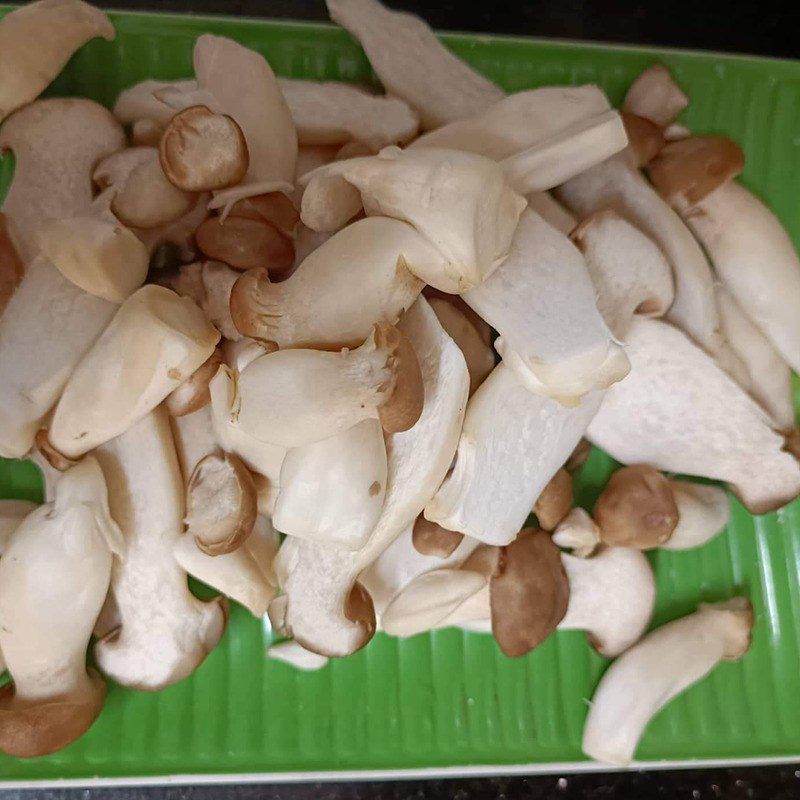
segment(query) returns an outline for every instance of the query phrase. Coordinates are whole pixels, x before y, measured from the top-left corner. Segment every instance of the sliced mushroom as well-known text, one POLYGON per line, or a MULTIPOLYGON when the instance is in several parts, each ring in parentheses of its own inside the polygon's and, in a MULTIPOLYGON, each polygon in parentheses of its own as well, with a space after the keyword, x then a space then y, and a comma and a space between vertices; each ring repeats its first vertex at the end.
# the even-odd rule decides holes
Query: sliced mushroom
POLYGON ((218 451, 219 447, 213 426, 212 413, 210 405, 206 405, 197 411, 178 417, 170 416, 170 423, 182 475, 187 485, 197 464, 205 457, 218 451))
POLYGON ((623 110, 650 120, 663 128, 668 127, 688 105, 688 99, 673 80, 668 69, 664 65, 654 64, 640 74, 628 90, 623 103, 623 110))
POLYGON ((383 433, 380 422, 375 419, 367 419, 338 434, 323 440, 289 450, 282 464, 280 479, 280 488, 273 516, 274 525, 283 533, 323 544, 335 544, 348 549, 356 550, 365 544, 381 513, 386 489, 387 465, 383 433))
POLYGON ((90 40, 97 37, 112 41, 115 36, 114 26, 104 12, 79 0, 40 0, 16 9, 5 15, 0 23, 0 73, 3 77, 0 93, 0 122, 16 109, 33 101, 61 71, 75 52, 90 40))
POLYGON ((550 192, 535 192, 527 195, 528 206, 546 221, 552 227, 564 234, 569 236, 579 223, 576 217, 554 198, 550 192))
POLYGON ((37 508, 37 504, 29 501, 9 499, 0 499, 0 557, 4 553, 11 535, 27 516, 37 508))
POLYGON ((95 657, 100 669, 119 684, 148 691, 155 691, 182 680, 198 666, 220 639, 226 623, 226 605, 222 598, 203 603, 189 592, 186 575, 173 556, 174 547, 182 534, 185 492, 165 409, 156 408, 124 433, 97 449, 96 454, 107 480, 111 513, 121 528, 126 544, 125 561, 114 563, 110 588, 117 603, 121 625, 95 644, 95 657))
POLYGON ((201 224, 196 231, 196 239, 198 247, 209 258, 221 261, 238 270, 245 270, 262 267, 277 272, 282 272, 293 266, 295 255, 292 240, 263 218, 257 219, 234 216, 228 216, 225 220, 220 217, 211 217, 201 224))
POLYGON ((209 383, 216 374, 222 362, 222 358, 219 350, 215 350, 209 358, 202 364, 182 383, 165 398, 165 406, 170 415, 174 417, 182 416, 196 412, 210 402, 209 383))
POLYGON ((678 522, 669 540, 661 546, 668 550, 684 550, 700 546, 711 540, 725 528, 730 519, 730 503, 727 493, 719 487, 700 484, 684 480, 673 480, 669 482, 673 492, 679 515, 678 522))
POLYGON ((553 531, 557 526, 567 515, 572 507, 573 501, 573 491, 571 474, 565 469, 561 467, 545 486, 535 503, 533 509, 541 528, 546 531, 553 531))
POLYGON ((419 299, 406 314, 400 324, 419 357, 425 391, 425 404, 422 415, 413 429, 387 437, 388 485, 382 514, 367 544, 359 551, 351 552, 290 538, 284 541, 275 564, 284 594, 285 625, 299 643, 308 649, 334 657, 342 657, 357 650, 369 641, 374 631, 374 608, 362 602, 362 613, 357 616, 348 601, 354 585, 360 588, 359 596, 365 600, 365 592, 355 580, 416 518, 444 476, 452 460, 466 405, 469 378, 463 356, 441 327, 424 299, 419 299))
POLYGON ((697 612, 656 629, 612 664, 601 680, 593 696, 583 735, 582 749, 588 756, 613 766, 624 767, 630 764, 640 737, 651 718, 673 698, 704 677, 722 660, 739 660, 750 647, 753 612, 750 602, 743 598, 736 598, 727 602, 702 604, 697 612))
POLYGON ((588 427, 588 439, 623 463, 649 463, 662 470, 725 480, 753 513, 761 514, 783 505, 800 493, 800 466, 795 458, 783 450, 784 438, 773 432, 765 414, 758 405, 701 350, 677 329, 661 321, 635 318, 626 337, 626 351, 633 367, 627 379, 607 390, 602 406, 588 427))
POLYGON ((306 649, 293 640, 286 640, 269 646, 266 651, 267 657, 280 661, 303 671, 315 671, 327 665, 328 658, 306 649))
POLYGON ((58 485, 55 500, 30 513, 13 534, 0 562, 0 648, 13 681, 0 689, 0 750, 13 757, 36 757, 58 751, 79 737, 90 727, 101 710, 106 688, 96 671, 86 668, 86 652, 94 625, 107 594, 112 568, 112 555, 122 556, 124 549, 122 534, 110 514, 106 486, 101 470, 94 458, 87 458, 64 474, 58 485), (46 574, 47 581, 33 579, 46 574))

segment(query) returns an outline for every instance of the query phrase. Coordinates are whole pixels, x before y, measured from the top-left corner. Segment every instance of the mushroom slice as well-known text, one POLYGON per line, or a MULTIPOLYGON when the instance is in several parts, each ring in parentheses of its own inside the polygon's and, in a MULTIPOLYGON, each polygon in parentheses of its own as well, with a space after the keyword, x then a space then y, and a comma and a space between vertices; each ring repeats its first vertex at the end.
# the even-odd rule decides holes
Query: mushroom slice
POLYGON ((388 93, 402 98, 419 114, 423 129, 435 128, 448 122, 479 113, 504 96, 502 90, 468 66, 442 45, 428 25, 418 17, 407 13, 391 11, 375 0, 326 0, 331 19, 347 30, 362 44, 372 67, 388 93))
POLYGON ((12 534, 25 518, 38 507, 37 504, 29 501, 9 499, 0 499, 0 557, 4 553, 8 542, 12 534))
POLYGON ((147 284, 125 301, 109 325, 69 378, 55 411, 49 433, 52 445, 68 457, 78 456, 122 433, 148 413, 210 357, 219 338, 219 332, 209 324, 198 307, 189 298, 182 298, 164 287, 147 284))
POLYGON ((560 468, 546 485, 536 501, 533 509, 541 528, 546 531, 553 531, 557 526, 567 515, 572 508, 573 496, 572 477, 566 469, 560 468))
POLYGON ((578 558, 587 558, 595 553, 600 542, 600 531, 590 515, 582 508, 577 507, 572 509, 558 525, 552 535, 552 541, 560 547, 572 550, 572 555, 578 558))
POLYGON ((219 350, 215 350, 212 354, 192 375, 169 394, 164 401, 167 410, 171 416, 176 417, 193 413, 202 408, 210 402, 209 383, 217 372, 222 360, 219 350))
POLYGON ((173 554, 177 564, 189 574, 243 606, 256 617, 262 617, 275 595, 274 574, 271 567, 271 562, 278 550, 279 536, 266 517, 258 517, 251 534, 236 550, 213 556, 203 551, 188 533, 179 537, 174 546, 173 554))
POLYGON ((455 150, 420 148, 403 151, 390 146, 377 155, 351 159, 326 165, 306 176, 307 185, 302 200, 301 217, 305 225, 315 230, 334 230, 340 228, 363 206, 368 216, 386 216, 408 222, 442 254, 446 262, 430 273, 419 271, 416 276, 443 292, 460 293, 481 283, 507 256, 518 220, 526 204, 523 198, 509 187, 499 165, 485 157, 455 150))
POLYGON ((495 346, 503 357, 532 391, 555 398, 564 404, 575 404, 580 397, 594 389, 607 387, 627 374, 629 364, 621 348, 613 339, 597 308, 594 289, 583 257, 567 238, 531 210, 526 210, 520 219, 508 257, 482 284, 463 295, 464 299, 477 313, 500 333, 503 341, 495 346))
POLYGON ((765 413, 716 363, 678 330, 661 321, 635 318, 626 338, 626 351, 633 367, 627 378, 607 391, 600 410, 589 425, 588 439, 622 463, 649 463, 662 470, 727 481, 752 513, 761 514, 784 505, 800 493, 800 466, 795 458, 783 450, 783 437, 773 432, 765 413))
POLYGON ((624 652, 642 637, 651 621, 656 595, 655 577, 646 556, 638 550, 621 547, 605 547, 592 557, 584 558, 562 553, 561 558, 569 584, 569 602, 567 610, 558 626, 559 630, 575 629, 584 631, 592 645, 602 656, 612 658, 624 652))
POLYGON ((403 403, 403 408, 396 408, 392 398, 415 365, 399 351, 402 338, 394 328, 379 323, 363 345, 355 350, 336 353, 300 349, 282 350, 259 357, 247 366, 238 377, 230 414, 242 431, 256 439, 285 447, 300 447, 342 432, 364 419, 378 419, 382 409, 408 413, 407 421, 411 421, 416 410, 403 403))
POLYGON ((218 556, 237 550, 251 533, 256 519, 256 489, 252 477, 241 459, 229 453, 218 454, 214 453, 206 456, 196 465, 187 486, 185 523, 198 548, 209 556, 218 556))
POLYGON ((213 98, 212 112, 229 116, 235 121, 244 136, 249 154, 249 165, 245 176, 236 186, 216 192, 210 204, 211 208, 229 207, 239 199, 272 191, 291 191, 294 178, 297 149, 297 138, 289 109, 272 70, 264 57, 226 37, 203 34, 195 41, 193 61, 199 91, 213 98))
POLYGON ((565 235, 569 236, 579 223, 576 217, 554 198, 550 191, 528 193, 527 198, 529 208, 540 216, 551 226, 565 235))
POLYGON ((286 640, 269 646, 266 651, 266 657, 280 661, 303 671, 315 671, 327 665, 329 659, 304 648, 294 640, 286 640))
POLYGON ((669 540, 661 546, 668 550, 684 550, 701 546, 719 534, 726 526, 730 519, 730 502, 726 491, 719 487, 699 484, 684 480, 669 480, 673 492, 679 515, 678 523, 669 540))
POLYGON ((725 602, 701 604, 697 612, 662 626, 652 632, 613 663, 604 675, 593 696, 583 734, 582 750, 590 757, 613 766, 624 767, 630 764, 640 737, 651 718, 673 698, 704 677, 722 660, 739 660, 750 647, 753 612, 750 602, 742 597, 725 602))
POLYGON ((223 262, 238 270, 245 270, 262 267, 278 272, 284 271, 293 266, 295 257, 292 240, 263 218, 256 219, 234 216, 229 216, 224 219, 220 217, 210 217, 199 226, 196 232, 197 247, 209 258, 223 262))
POLYGON ((613 210, 609 209, 588 216, 574 231, 571 237, 583 255, 597 295, 597 307, 614 335, 623 340, 633 316, 660 317, 668 312, 674 297, 674 287, 671 269, 663 254, 653 241, 613 210))
POLYGON ((411 306, 424 285, 411 271, 427 272, 443 265, 443 259, 435 249, 407 223, 383 217, 375 217, 358 221, 338 232, 310 254, 286 281, 272 284, 265 270, 250 271, 240 278, 231 294, 230 309, 234 324, 242 335, 276 343, 281 348, 314 347, 325 349, 357 345, 367 337, 375 323, 395 324, 403 311, 411 306))
POLYGON ((334 657, 344 657, 365 645, 374 632, 374 611, 371 605, 362 604, 359 616, 348 602, 354 584, 361 590, 359 596, 364 599, 365 591, 356 582, 357 577, 405 530, 409 528, 443 478, 451 462, 461 427, 468 391, 468 375, 462 354, 441 327, 424 299, 420 298, 399 323, 419 358, 425 391, 425 404, 421 417, 411 430, 387 436, 388 476, 386 498, 381 516, 367 544, 355 552, 291 538, 285 541, 275 563, 285 595, 285 622, 296 640, 306 648, 334 657))
POLYGON ((207 405, 196 411, 178 417, 170 416, 170 422, 175 445, 184 483, 188 483, 197 464, 207 456, 219 450, 213 426, 211 406, 207 405))
POLYGON ((538 497, 578 443, 601 402, 602 394, 598 392, 588 395, 576 407, 568 408, 551 399, 528 391, 507 364, 500 364, 470 399, 454 466, 425 509, 425 517, 447 528, 491 544, 506 544, 512 541, 529 515, 538 497))
POLYGON ((635 464, 616 471, 597 500, 593 512, 594 520, 599 529, 601 541, 609 545, 620 547, 632 547, 643 550, 663 545, 669 540, 678 523, 679 513, 670 482, 655 468, 647 464, 635 464))
POLYGON ((365 544, 380 516, 385 496, 387 471, 386 451, 380 422, 375 419, 367 419, 338 434, 323 440, 289 450, 281 467, 280 488, 273 516, 274 525, 283 533, 324 544, 332 543, 356 551, 365 544))
POLYGON ((435 523, 426 520, 423 516, 419 516, 413 526, 412 541, 415 550, 422 555, 433 556, 444 558, 451 556, 463 541, 464 537, 463 533, 448 530, 435 523))
POLYGON ((166 413, 163 408, 156 408, 121 435, 101 446, 95 453, 107 480, 111 513, 121 528, 126 544, 125 561, 113 563, 111 590, 119 610, 120 626, 96 643, 95 656, 100 669, 119 684, 149 691, 155 691, 180 681, 194 670, 218 642, 224 630, 226 619, 226 602, 220 598, 207 602, 199 601, 189 591, 186 575, 173 556, 176 543, 182 534, 185 492, 166 413))
POLYGON ((12 535, 0 564, 0 647, 13 681, 0 689, 0 751, 15 757, 37 757, 57 751, 84 734, 101 711, 106 687, 95 671, 86 669, 86 652, 95 622, 106 598, 112 569, 112 553, 121 556, 124 550, 122 534, 109 513, 106 485, 96 459, 87 458, 64 474, 58 484, 55 500, 30 513, 12 535), (36 576, 47 575, 47 581, 35 581, 36 576))
POLYGON ((399 97, 372 94, 357 86, 341 82, 280 79, 279 85, 290 109, 300 146, 315 145, 341 145, 355 141, 362 142, 374 152, 389 144, 402 144, 413 138, 418 130, 419 120, 415 112, 399 97))
POLYGON ((168 180, 180 189, 189 192, 209 191, 228 187, 237 183, 243 179, 249 166, 249 155, 244 135, 234 119, 224 114, 215 114, 204 106, 192 106, 176 114, 166 127, 159 144, 159 157, 162 168, 168 180))
POLYGON ((653 121, 661 128, 667 128, 688 105, 688 99, 673 80, 668 69, 663 64, 654 64, 640 74, 628 90, 623 102, 622 110, 653 121))
POLYGON ((0 122, 16 109, 33 101, 61 71, 75 52, 90 40, 99 37, 112 41, 115 36, 114 26, 104 12, 79 0, 39 0, 12 11, 4 16, 0 24, 0 73, 3 77, 0 93, 0 122))
POLYGON ((135 125, 137 122, 147 120, 159 127, 159 134, 156 144, 160 138, 161 129, 168 124, 175 114, 175 108, 162 99, 163 90, 182 93, 191 94, 197 90, 197 83, 193 80, 165 81, 157 80, 145 80, 131 86, 121 92, 117 97, 113 110, 114 115, 123 125, 135 125))
POLYGON ((546 532, 536 529, 524 529, 513 542, 501 548, 499 561, 489 583, 492 632, 505 656, 515 658, 527 654, 553 633, 566 614, 570 595, 570 586, 559 550, 546 532))

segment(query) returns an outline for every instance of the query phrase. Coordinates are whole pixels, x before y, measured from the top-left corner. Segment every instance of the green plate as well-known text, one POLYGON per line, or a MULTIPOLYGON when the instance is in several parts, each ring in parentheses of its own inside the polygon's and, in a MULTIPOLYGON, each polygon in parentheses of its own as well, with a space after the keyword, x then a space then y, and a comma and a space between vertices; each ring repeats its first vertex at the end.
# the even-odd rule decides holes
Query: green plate
MULTIPOLYGON (((379 634, 362 652, 310 674, 263 657, 269 638, 259 621, 235 606, 225 638, 195 674, 178 685, 154 695, 110 687, 104 712, 88 734, 59 754, 26 762, 0 757, 0 781, 144 777, 275 774, 296 778, 297 773, 383 770, 492 771, 581 768, 580 740, 588 700, 606 664, 577 632, 559 632, 528 657, 512 661, 502 656, 491 638, 449 630, 400 641, 379 634)), ((800 753, 800 501, 766 517, 752 518, 736 501, 729 530, 701 549, 685 553, 656 552, 651 558, 658 577, 657 625, 693 610, 698 601, 722 599, 743 591, 751 597, 757 614, 752 649, 742 662, 722 664, 712 675, 671 703, 649 726, 637 754, 642 761, 787 759, 800 753)), ((667 64, 693 100, 684 119, 695 131, 728 134, 743 145, 749 161, 742 181, 766 199, 800 245, 800 63, 744 57, 468 35, 447 35, 442 38, 459 55, 510 92, 544 84, 598 83, 616 104, 637 72, 657 60, 667 64)), ((321 25, 115 12, 116 42, 91 42, 71 62, 49 92, 84 95, 110 105, 119 90, 141 79, 189 77, 193 39, 206 30, 229 36, 263 53, 279 75, 357 81, 373 80, 363 52, 344 31, 321 25)), ((35 469, 20 462, 0 461, 0 496, 39 498, 40 488, 35 469)), ((591 504, 613 466, 607 457, 596 451, 580 475, 577 495, 581 505, 591 504)))

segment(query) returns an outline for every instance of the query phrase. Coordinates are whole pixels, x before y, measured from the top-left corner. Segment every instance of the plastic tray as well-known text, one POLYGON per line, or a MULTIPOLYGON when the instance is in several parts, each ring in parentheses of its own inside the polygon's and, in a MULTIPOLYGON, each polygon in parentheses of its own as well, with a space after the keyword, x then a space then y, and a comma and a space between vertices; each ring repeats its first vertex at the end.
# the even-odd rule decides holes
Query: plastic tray
MULTIPOLYGON (((78 779, 200 780, 310 777, 332 773, 356 775, 541 771, 593 768, 581 755, 580 740, 589 697, 606 664, 577 632, 559 632, 526 659, 505 659, 490 637, 449 630, 401 641, 378 634, 365 650, 312 674, 263 658, 268 637, 259 621, 235 606, 224 640, 190 679, 155 695, 110 686, 104 712, 87 735, 62 752, 43 759, 18 761, 0 756, 0 782, 78 779)), ((645 763, 686 764, 698 759, 714 761, 791 759, 800 755, 800 502, 755 520, 735 501, 730 530, 701 549, 685 553, 657 552, 651 556, 659 581, 655 626, 694 609, 698 601, 722 599, 742 591, 751 596, 757 615, 752 649, 742 662, 722 664, 711 676, 671 703, 650 725, 637 753, 645 763)), ((616 103, 638 71, 657 60, 668 64, 693 101, 684 119, 695 131, 727 133, 742 144, 749 159, 743 182, 767 199, 800 244, 800 63, 743 57, 470 35, 445 35, 443 40, 467 61, 510 91, 546 84, 598 83, 616 103)), ((331 26, 151 14, 115 13, 116 42, 93 42, 76 56, 49 93, 86 95, 109 105, 120 89, 146 77, 177 78, 190 75, 192 42, 203 31, 227 35, 263 53, 280 76, 372 81, 367 60, 348 34, 331 26)), ((0 461, 0 496, 38 498, 40 491, 35 469, 26 463, 0 461)), ((595 451, 579 477, 577 499, 590 505, 613 466, 607 457, 595 451)))

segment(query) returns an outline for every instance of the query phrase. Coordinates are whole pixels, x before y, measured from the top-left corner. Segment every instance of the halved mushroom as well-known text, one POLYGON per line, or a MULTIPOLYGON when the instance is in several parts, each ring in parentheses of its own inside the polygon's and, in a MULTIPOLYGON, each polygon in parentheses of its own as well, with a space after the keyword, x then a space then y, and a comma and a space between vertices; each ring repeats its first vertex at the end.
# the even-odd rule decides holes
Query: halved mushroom
POLYGON ((512 541, 529 515, 542 491, 568 457, 584 434, 602 399, 602 393, 594 392, 585 397, 576 407, 568 408, 545 396, 532 393, 522 385, 508 364, 500 364, 470 399, 453 468, 425 508, 425 517, 447 528, 491 544, 506 544, 512 541))
POLYGON ((604 675, 594 693, 584 729, 582 748, 589 757, 617 767, 624 767, 630 764, 640 737, 650 719, 674 697, 704 677, 722 660, 738 660, 749 650, 754 612, 749 601, 742 597, 725 602, 701 604, 697 612, 656 629, 614 662, 604 675))
POLYGON ((386 488, 387 469, 386 452, 381 424, 377 419, 366 419, 348 429, 326 439, 289 450, 283 462, 280 477, 280 488, 273 516, 274 525, 283 533, 323 544, 335 544, 354 551, 363 546, 373 530, 382 510, 386 488))
POLYGON ((273 284, 265 270, 250 271, 241 277, 231 293, 230 310, 233 321, 240 334, 260 340, 274 342, 281 348, 313 347, 325 349, 357 345, 365 340, 375 323, 395 324, 403 311, 411 306, 424 285, 411 271, 426 272, 444 264, 441 255, 408 224, 382 216, 358 221, 334 235, 308 256, 287 280, 273 284))
POLYGON ((0 557, 4 553, 11 535, 27 516, 38 507, 37 504, 29 501, 10 499, 0 499, 0 557))
POLYGON ((499 353, 530 390, 557 399, 565 405, 574 404, 585 394, 594 389, 607 387, 627 374, 629 365, 622 348, 615 342, 597 308, 594 288, 582 256, 567 238, 531 210, 526 210, 521 216, 508 256, 502 264, 478 286, 463 295, 464 300, 485 320, 497 330, 502 338, 495 346, 499 353))
POLYGON ((306 649, 294 640, 286 640, 270 646, 266 649, 267 657, 283 662, 291 666, 304 671, 315 671, 327 665, 329 659, 325 657, 306 649))
POLYGON ((431 148, 402 150, 389 146, 376 155, 350 159, 321 167, 303 178, 307 184, 302 200, 301 217, 305 225, 315 230, 337 230, 363 207, 368 216, 387 216, 408 222, 441 253, 446 262, 430 272, 418 270, 417 277, 435 287, 451 293, 460 293, 481 283, 508 254, 517 221, 526 204, 522 197, 509 187, 498 164, 487 158, 462 151, 431 148))
POLYGON ((466 405, 469 378, 463 356, 441 327, 426 301, 420 297, 399 323, 419 358, 425 392, 425 403, 421 417, 409 431, 387 437, 388 485, 382 514, 367 544, 358 551, 352 552, 290 538, 281 547, 276 564, 285 599, 281 603, 285 625, 299 643, 308 649, 334 657, 342 657, 357 650, 369 641, 374 630, 374 607, 362 602, 360 614, 355 614, 349 599, 354 586, 360 589, 359 596, 363 601, 369 597, 355 580, 416 518, 444 476, 452 460, 466 405))
POLYGON ((193 413, 201 409, 210 402, 209 383, 216 374, 222 362, 222 356, 217 348, 206 361, 202 364, 182 383, 165 398, 165 407, 171 416, 178 417, 193 413))
POLYGON ((197 411, 178 417, 170 416, 170 422, 177 454, 184 483, 188 484, 194 470, 198 463, 207 456, 218 451, 219 447, 213 426, 211 405, 206 405, 197 411))
POLYGON ((236 184, 244 178, 249 165, 249 155, 244 135, 234 119, 224 114, 215 114, 204 106, 192 106, 176 114, 165 128, 159 143, 159 155, 161 166, 167 179, 180 189, 189 192, 202 192, 226 188, 236 184))
POLYGON ((635 318, 626 337, 626 350, 633 368, 626 379, 607 390, 602 406, 589 425, 588 439, 623 463, 649 463, 663 470, 727 481, 751 512, 760 514, 782 506, 800 493, 800 465, 794 457, 783 450, 783 437, 773 432, 765 413, 712 359, 675 328, 658 320, 635 318))
POLYGON ((16 109, 33 101, 61 71, 75 52, 90 40, 99 37, 113 41, 115 34, 114 26, 104 12, 80 0, 40 0, 13 10, 0 20, 0 73, 3 77, 0 93, 0 122, 16 109))
POLYGON ((720 487, 700 484, 684 480, 672 479, 670 483, 678 510, 678 523, 668 541, 660 546, 668 550, 684 550, 701 546, 719 534, 728 524, 730 517, 730 503, 727 493, 720 487))
POLYGON ((327 7, 332 20, 348 30, 359 42, 364 49, 372 67, 388 93, 400 97, 419 113, 423 129, 435 128, 447 122, 481 112, 503 96, 502 90, 470 67, 445 48, 427 24, 417 16, 389 10, 375 0, 327 0, 327 7))
POLYGON ((292 240, 264 218, 255 219, 237 216, 211 217, 201 224, 196 231, 196 239, 198 247, 209 258, 221 261, 238 270, 245 270, 262 267, 277 272, 285 271, 293 266, 295 256, 292 240))
POLYGON ((566 469, 560 468, 545 486, 534 504, 533 510, 536 515, 540 527, 546 531, 553 531, 557 526, 567 515, 572 507, 573 499, 572 477, 566 469))
POLYGON ((123 532, 126 545, 125 561, 113 563, 111 590, 119 610, 120 626, 96 643, 95 656, 101 670, 121 685, 154 691, 177 682, 190 674, 203 660, 220 639, 226 623, 226 606, 223 598, 202 603, 189 592, 185 571, 175 561, 173 550, 183 530, 185 492, 165 409, 156 408, 121 435, 101 446, 95 453, 107 480, 111 513, 123 532))
POLYGON ((340 82, 279 79, 279 85, 289 107, 297 133, 299 145, 343 145, 353 141, 361 142, 374 151, 391 144, 403 144, 415 136, 419 126, 419 120, 415 112, 399 97, 371 93, 357 86, 340 82))
POLYGON ((639 75, 627 92, 622 106, 625 111, 650 120, 663 128, 667 128, 688 105, 688 99, 673 80, 668 69, 663 64, 654 64, 639 75))
POLYGON ((15 757, 36 757, 58 751, 83 734, 91 726, 103 706, 105 687, 97 672, 86 667, 86 652, 94 625, 107 594, 112 568, 112 555, 122 556, 124 549, 122 534, 110 514, 107 492, 101 469, 94 458, 87 458, 61 476, 54 501, 30 513, 13 534, 0 562, 0 648, 13 681, 0 690, 0 750, 15 757), (46 573, 47 581, 35 579, 46 573))
POLYGON ((569 236, 578 224, 577 218, 560 203, 556 200, 550 192, 543 191, 531 193, 526 197, 529 207, 546 221, 552 227, 564 234, 569 236))

